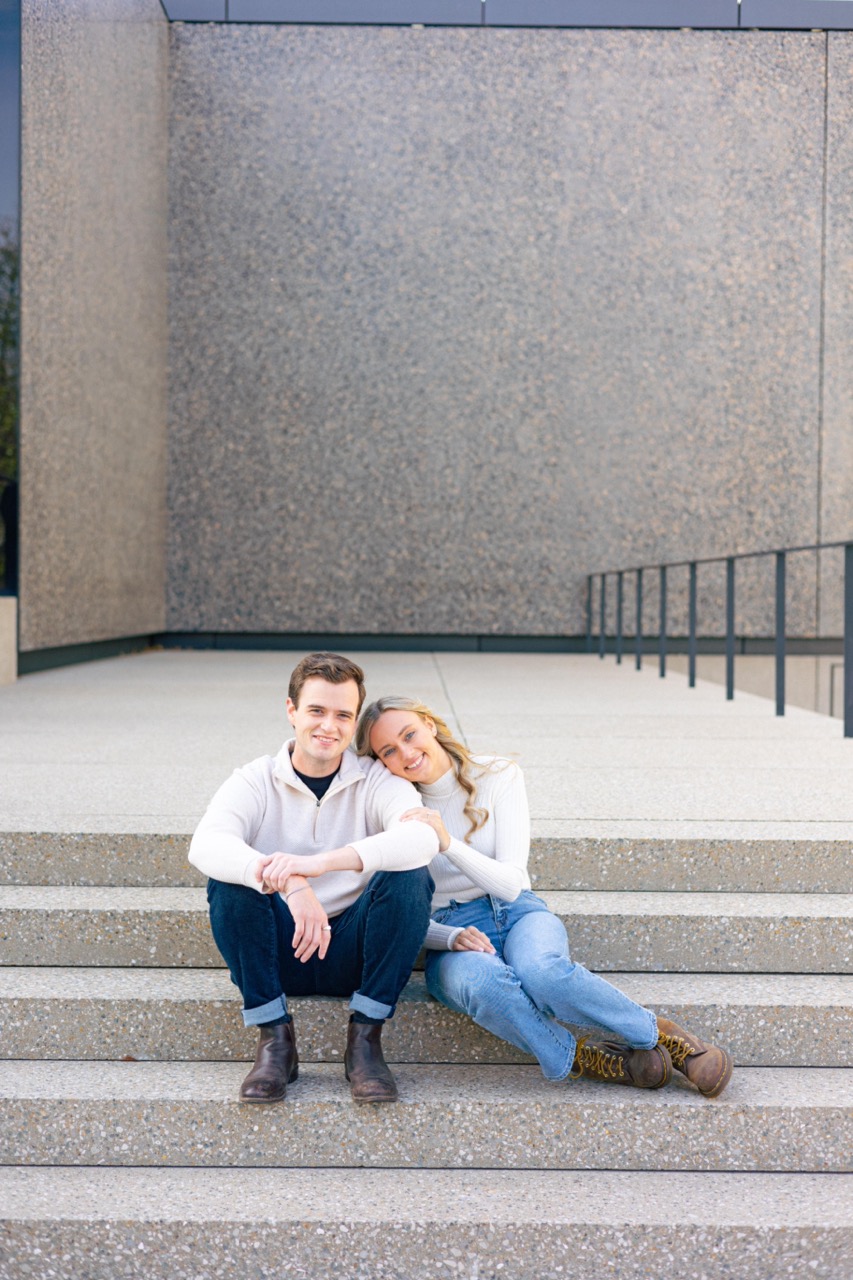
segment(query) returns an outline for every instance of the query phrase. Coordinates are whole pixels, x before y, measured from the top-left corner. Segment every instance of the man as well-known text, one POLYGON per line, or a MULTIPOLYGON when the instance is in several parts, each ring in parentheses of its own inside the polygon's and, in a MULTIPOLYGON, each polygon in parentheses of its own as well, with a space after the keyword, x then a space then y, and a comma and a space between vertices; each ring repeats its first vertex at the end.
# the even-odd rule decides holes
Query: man
POLYGON ((438 838, 426 823, 399 823, 400 815, 422 802, 413 785, 390 774, 379 762, 358 757, 349 748, 365 693, 363 670, 338 654, 314 653, 303 659, 292 672, 286 710, 295 735, 275 757, 261 757, 235 772, 217 792, 191 840, 190 861, 207 876, 211 927, 218 947, 243 998, 243 1023, 260 1028, 256 1059, 239 1092, 242 1102, 269 1103, 280 1101, 299 1070, 294 1031, 287 1005, 287 995, 351 996, 345 1068, 355 1102, 395 1101, 398 1090, 382 1054, 381 1031, 408 979, 427 930, 433 883, 426 867, 438 850, 438 838))

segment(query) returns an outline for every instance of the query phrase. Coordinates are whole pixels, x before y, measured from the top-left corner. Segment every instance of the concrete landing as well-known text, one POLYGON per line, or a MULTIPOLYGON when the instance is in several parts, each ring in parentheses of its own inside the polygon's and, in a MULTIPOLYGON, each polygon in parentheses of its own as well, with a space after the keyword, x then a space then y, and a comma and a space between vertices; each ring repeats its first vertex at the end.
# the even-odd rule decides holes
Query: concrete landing
MULTIPOLYGON (((778 719, 769 700, 741 693, 729 704, 718 686, 703 682, 691 691, 679 673, 661 680, 651 662, 641 671, 588 655, 435 653, 370 653, 354 655, 367 671, 369 697, 399 692, 418 695, 452 720, 474 750, 511 754, 525 768, 535 832, 540 837, 853 841, 853 740, 844 740, 838 721, 794 707, 778 719)), ((275 752, 289 732, 284 710, 287 677, 300 653, 164 652, 118 658, 29 676, 0 690, 0 828, 7 832, 189 833, 212 793, 233 768, 258 755, 275 752)))

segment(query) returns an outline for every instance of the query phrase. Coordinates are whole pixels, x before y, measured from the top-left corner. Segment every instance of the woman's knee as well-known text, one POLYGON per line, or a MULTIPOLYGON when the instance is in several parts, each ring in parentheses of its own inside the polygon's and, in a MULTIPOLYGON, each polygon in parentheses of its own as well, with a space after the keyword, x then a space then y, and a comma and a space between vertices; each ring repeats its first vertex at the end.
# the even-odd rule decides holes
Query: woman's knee
POLYGON ((473 1016, 484 1000, 489 999, 508 986, 518 985, 514 975, 501 960, 494 956, 481 953, 456 952, 441 955, 440 959, 427 966, 427 988, 433 996, 473 1016))

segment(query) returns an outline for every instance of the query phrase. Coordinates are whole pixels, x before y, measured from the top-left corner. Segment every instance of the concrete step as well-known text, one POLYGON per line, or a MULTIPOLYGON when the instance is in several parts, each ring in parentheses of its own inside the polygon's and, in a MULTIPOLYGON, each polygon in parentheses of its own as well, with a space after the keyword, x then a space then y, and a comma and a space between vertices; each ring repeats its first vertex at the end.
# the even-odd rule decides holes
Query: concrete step
MULTIPOLYGON (((0 1057, 10 1059, 252 1060, 256 1035, 242 1025, 240 995, 223 969, 0 968, 0 1057)), ((700 1036, 728 1047, 739 1066, 836 1066, 853 1061, 853 976, 621 974, 608 977, 631 997, 680 1023, 700 1036)), ((404 1063, 529 1063, 529 1057, 428 997, 421 974, 415 975, 404 993, 395 1016, 383 1033, 388 1060, 404 1063)), ((319 997, 291 999, 303 1061, 340 1062, 346 1035, 347 1001, 319 997)))
MULTIPOLYGON (((593 891, 839 893, 850 892, 852 847, 849 841, 806 840, 716 839, 585 838, 543 834, 533 839, 529 866, 532 884, 537 891, 548 890, 593 891)), ((561 824, 539 823, 543 829, 561 824)))
MULTIPOLYGON (((574 958, 596 971, 752 972, 853 973, 853 894, 570 893, 558 892, 541 895, 567 925, 574 958)), ((43 965, 217 967, 222 964, 209 931, 204 889, 1 886, 0 891, 0 965, 43 965)))
POLYGON ((379 1108, 353 1105, 341 1065, 304 1064, 284 1103, 277 1107, 246 1106, 236 1098, 245 1063, 0 1062, 0 1164, 159 1166, 254 1166, 586 1169, 799 1172, 850 1172, 853 1167, 853 1069, 745 1068, 737 1072, 726 1092, 716 1101, 705 1100, 678 1074, 666 1089, 651 1092, 587 1081, 548 1085, 535 1066, 401 1066, 396 1069, 401 1101, 379 1108))
POLYGON ((0 1168, 0 1278, 51 1277, 55 1280, 163 1280, 207 1276, 228 1280, 278 1280, 283 1275, 310 1275, 315 1280, 381 1276, 383 1280, 498 1280, 582 1280, 606 1275, 617 1280, 641 1280, 668 1274, 712 1280, 808 1275, 819 1280, 841 1280, 850 1275, 853 1256, 853 1179, 842 1175, 706 1173, 331 1169, 92 1169, 0 1168))
MULTIPOLYGON (((533 885, 540 890, 845 893, 850 884, 851 843, 843 840, 827 840, 587 838, 561 834, 566 823, 540 822, 531 844, 530 872, 533 885)), ((109 885, 136 887, 198 887, 203 879, 187 861, 188 835, 22 833, 0 833, 0 884, 109 885)))

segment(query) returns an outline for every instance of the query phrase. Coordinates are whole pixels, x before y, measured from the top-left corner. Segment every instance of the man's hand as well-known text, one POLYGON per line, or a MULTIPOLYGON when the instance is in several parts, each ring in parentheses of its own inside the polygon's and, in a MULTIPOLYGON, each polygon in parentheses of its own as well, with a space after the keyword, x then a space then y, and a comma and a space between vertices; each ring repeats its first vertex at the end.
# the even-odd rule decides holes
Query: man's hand
POLYGON ((399 821, 406 821, 415 820, 423 822, 433 828, 439 838, 439 851, 444 852, 448 849, 451 838, 442 819, 441 815, 438 811, 422 807, 418 807, 404 813, 399 821))
POLYGON ((258 883, 262 884, 265 892, 286 892, 288 878, 295 876, 314 878, 332 871, 343 870, 361 871, 363 867, 361 859, 353 848, 346 846, 339 849, 308 855, 296 855, 279 852, 261 857, 256 865, 255 874, 258 883))
POLYGON ((331 939, 331 931, 326 913, 309 884, 302 888, 294 890, 290 895, 287 904, 295 923, 293 942, 296 958, 305 964, 316 951, 320 960, 325 958, 331 939))
POLYGON ((487 935, 474 926, 468 926, 459 933, 452 943, 451 951, 476 951, 495 955, 495 949, 487 935))
POLYGON ((326 868, 321 865, 323 854, 299 856, 282 853, 265 856, 259 879, 263 884, 266 892, 286 892, 288 878, 293 876, 314 877, 323 874, 326 868))

